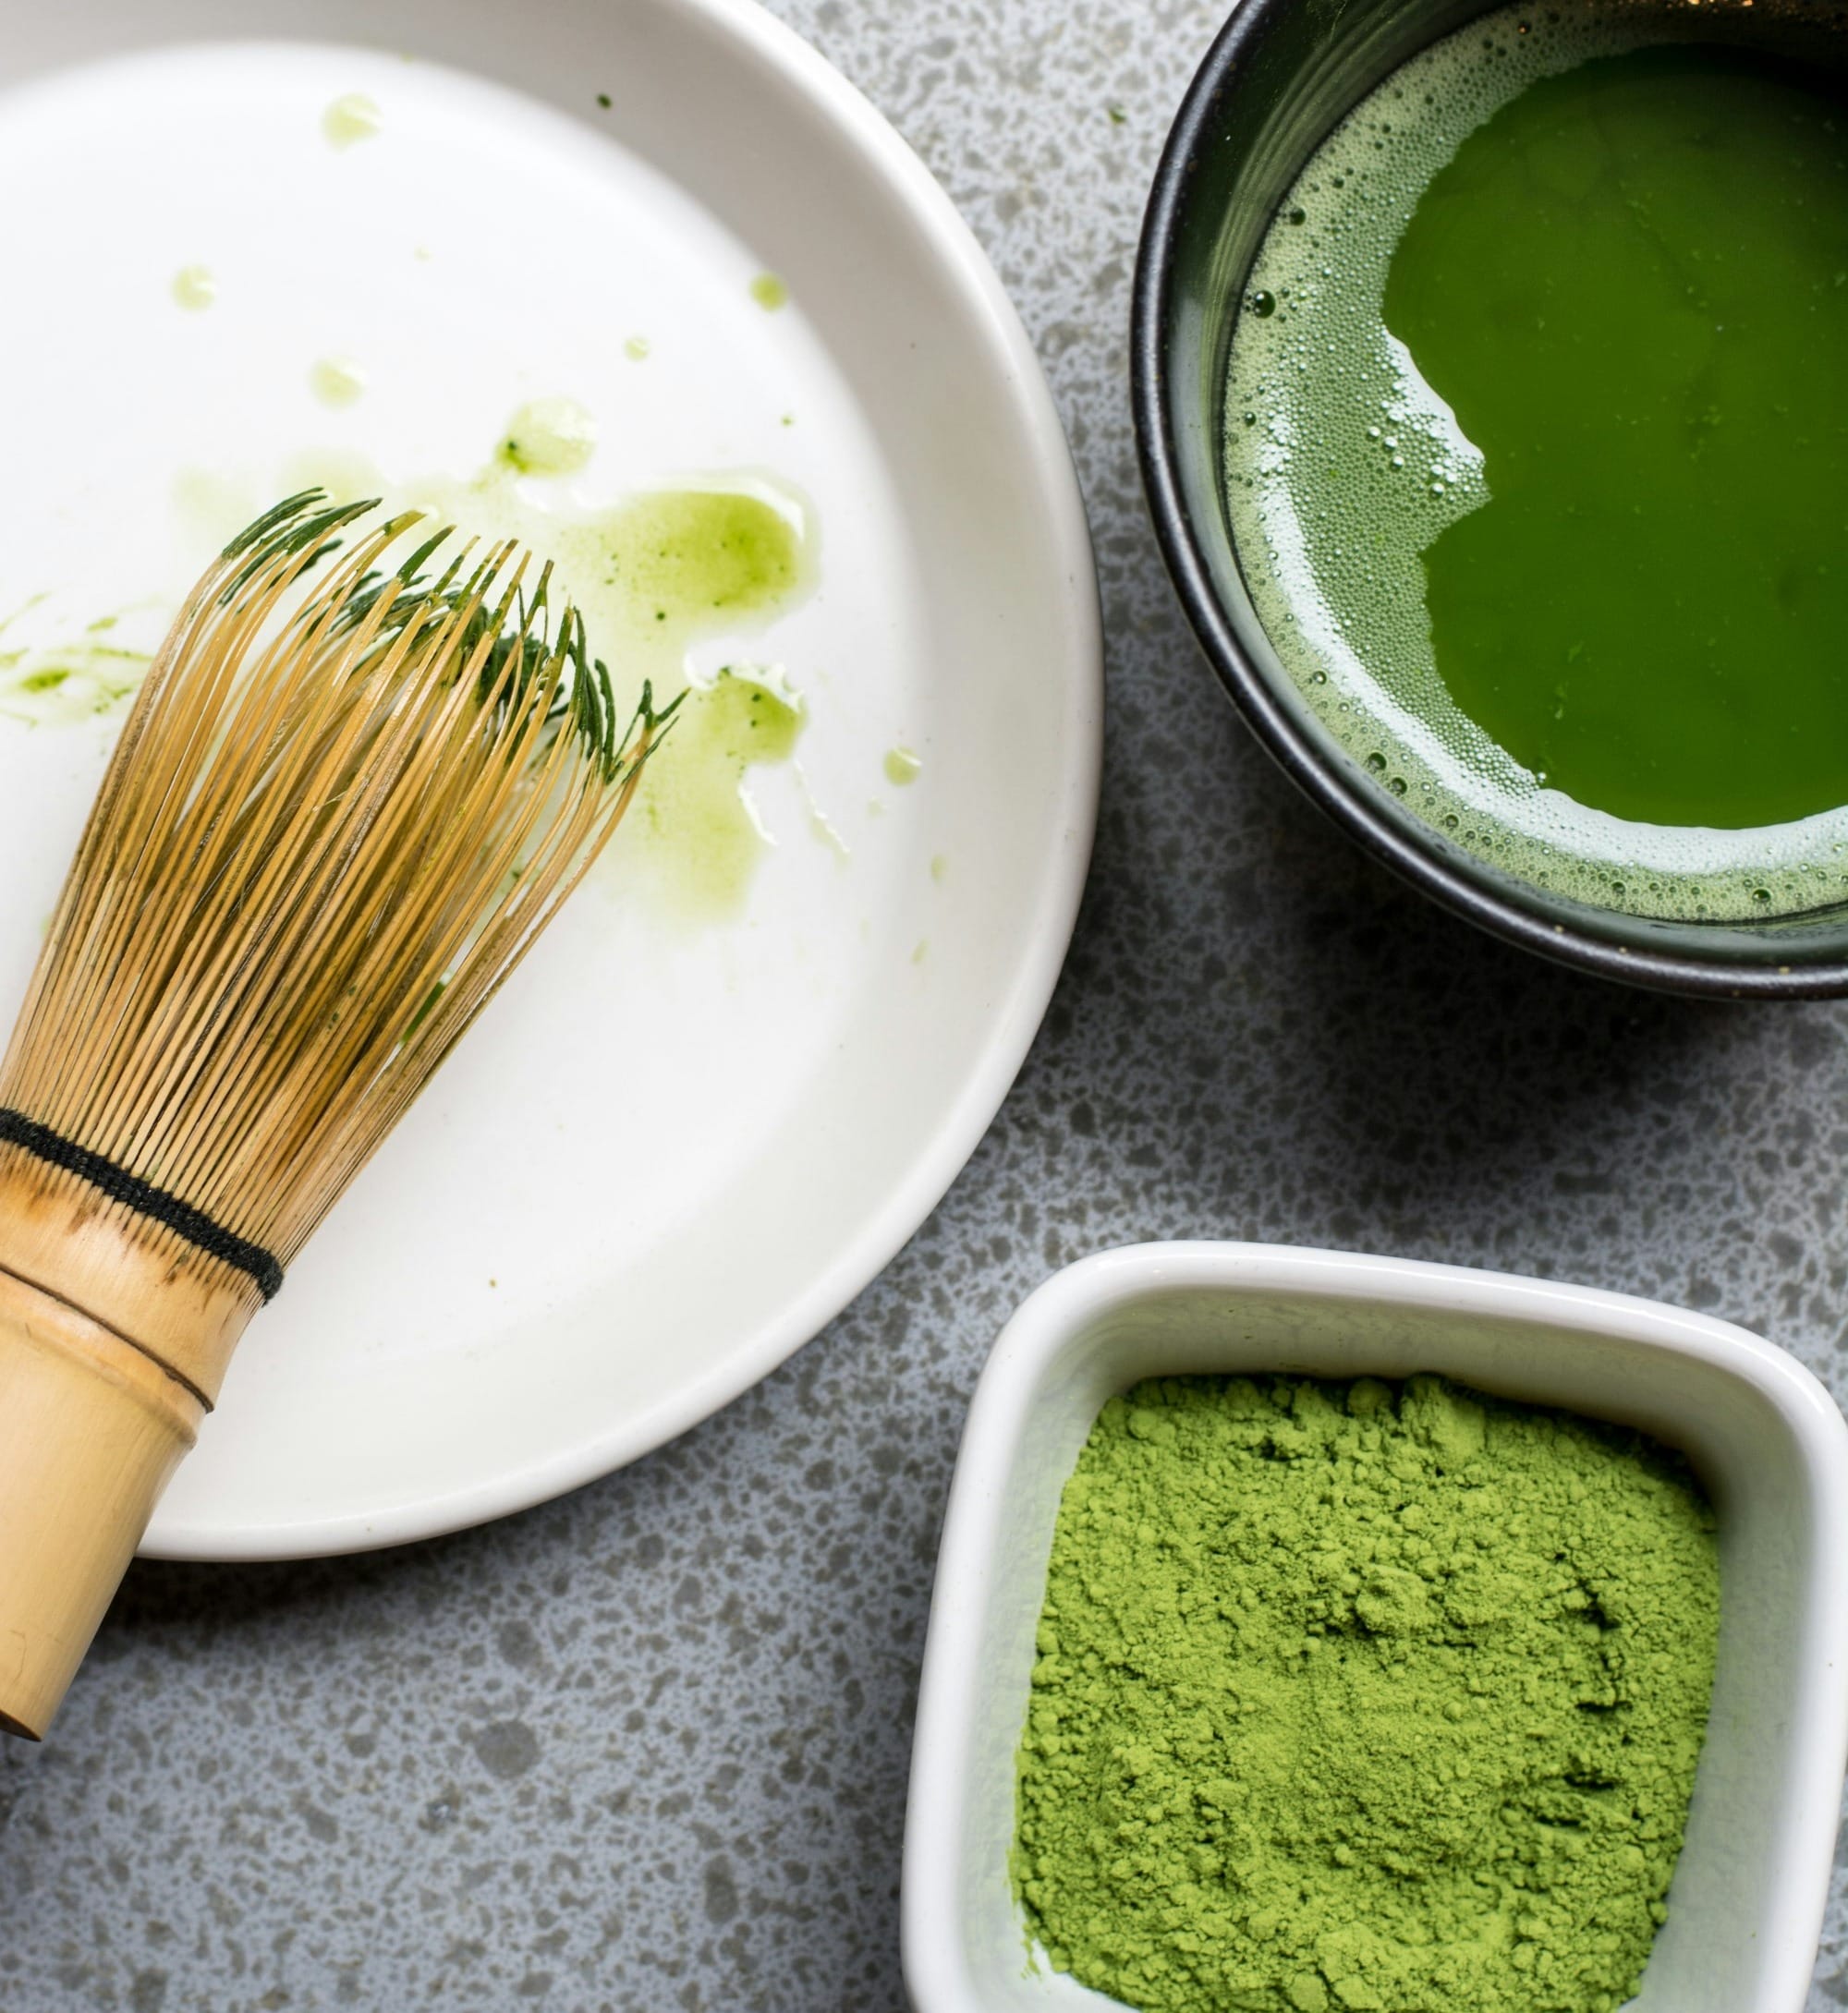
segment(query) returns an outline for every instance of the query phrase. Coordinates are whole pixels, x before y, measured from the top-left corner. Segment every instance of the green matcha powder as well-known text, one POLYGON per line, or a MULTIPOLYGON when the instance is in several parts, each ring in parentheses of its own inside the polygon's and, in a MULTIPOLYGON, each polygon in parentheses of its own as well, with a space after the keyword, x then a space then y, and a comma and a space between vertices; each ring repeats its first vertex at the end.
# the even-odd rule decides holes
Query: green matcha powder
POLYGON ((1061 1501, 1021 1756, 1014 1875, 1030 1929, 1059 1970, 1144 2013, 1612 2013, 1634 1991, 1665 1910, 1707 1718, 1720 1608, 1713 1515, 1681 1458, 1639 1435, 1574 1416, 1506 1403, 1422 1376, 1403 1384, 1194 1378, 1147 1382, 1104 1407, 1061 1501))

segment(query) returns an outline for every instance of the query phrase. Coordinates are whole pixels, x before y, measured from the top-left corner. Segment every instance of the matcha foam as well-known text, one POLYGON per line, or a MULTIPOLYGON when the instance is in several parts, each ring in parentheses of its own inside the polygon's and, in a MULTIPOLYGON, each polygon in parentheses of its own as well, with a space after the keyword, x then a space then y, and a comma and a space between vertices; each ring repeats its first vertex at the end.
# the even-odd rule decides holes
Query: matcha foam
POLYGON ((1735 830, 1639 822, 1582 805, 1517 761, 1453 704, 1434 661, 1422 556, 1442 532, 1488 501, 1482 458, 1384 321, 1391 260, 1426 188, 1467 136, 1530 85, 1596 58, 1684 39, 1781 47, 1793 9, 1774 0, 1708 0, 1698 6, 1583 1, 1568 7, 1499 10, 1427 49, 1394 72, 1325 140, 1283 203, 1254 263, 1234 335, 1227 379, 1225 464, 1231 523, 1256 611, 1302 701, 1341 746, 1418 816, 1465 853, 1555 894, 1632 914, 1696 921, 1760 920, 1848 901, 1848 806, 1781 824, 1735 830))

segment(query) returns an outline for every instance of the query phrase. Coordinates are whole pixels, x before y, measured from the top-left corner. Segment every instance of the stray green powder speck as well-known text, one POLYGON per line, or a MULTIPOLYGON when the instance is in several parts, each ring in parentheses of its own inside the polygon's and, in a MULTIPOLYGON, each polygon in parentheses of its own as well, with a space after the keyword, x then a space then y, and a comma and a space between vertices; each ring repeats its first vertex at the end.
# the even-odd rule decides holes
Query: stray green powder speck
POLYGON ((500 464, 524 475, 549 476, 573 474, 585 467, 596 449, 597 430, 593 415, 577 400, 562 396, 546 396, 527 403, 513 415, 495 454, 500 464))
POLYGON ((343 151, 358 143, 377 137, 383 126, 383 115, 379 106, 367 93, 355 91, 336 98, 326 107, 322 119, 322 135, 333 147, 343 151))
POLYGON ((171 297, 176 306, 190 312, 200 312, 210 307, 216 298, 217 287, 213 275, 205 265, 195 264, 183 267, 175 274, 170 286, 171 297))
POLYGON ((1149 1381, 1105 1406, 1061 1500, 1019 1767, 1015 1880, 1029 1928, 1059 1970, 1144 2013, 1611 2013, 1632 1995, 1665 1910, 1706 1724, 1720 1600, 1713 1516, 1681 1457, 1627 1429, 1489 1399, 1427 1376, 1402 1384, 1196 1378, 1149 1381))
POLYGON ((362 367, 348 358, 325 358, 315 361, 309 373, 309 384, 313 396, 322 405, 337 409, 356 403, 364 393, 368 380, 362 367))

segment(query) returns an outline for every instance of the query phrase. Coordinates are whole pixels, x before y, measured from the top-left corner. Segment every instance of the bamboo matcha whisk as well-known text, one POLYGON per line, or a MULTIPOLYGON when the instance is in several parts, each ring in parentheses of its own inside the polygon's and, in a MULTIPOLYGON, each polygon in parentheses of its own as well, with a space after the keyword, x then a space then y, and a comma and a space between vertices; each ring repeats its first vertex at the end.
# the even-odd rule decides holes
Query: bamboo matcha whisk
POLYGON ((285 1267, 573 887, 623 814, 662 723, 646 697, 626 726, 573 612, 548 608, 548 575, 514 543, 483 552, 446 530, 424 537, 414 513, 382 521, 373 504, 330 509, 312 494, 279 506, 237 540, 192 593, 151 671, 103 782, 0 1073, 0 1725, 43 1736, 167 1481, 217 1395, 231 1351, 250 1315, 280 1288, 285 1267))

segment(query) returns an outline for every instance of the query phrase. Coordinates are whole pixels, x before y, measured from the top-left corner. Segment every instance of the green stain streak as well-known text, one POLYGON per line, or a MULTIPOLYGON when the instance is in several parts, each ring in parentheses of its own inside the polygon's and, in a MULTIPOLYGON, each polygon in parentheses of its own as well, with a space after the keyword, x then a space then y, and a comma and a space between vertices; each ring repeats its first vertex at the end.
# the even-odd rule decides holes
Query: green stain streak
POLYGON ((152 661, 148 654, 110 647, 87 638, 66 646, 40 649, 16 649, 0 654, 0 715, 35 726, 69 727, 87 720, 115 715, 124 710, 141 684, 152 661))
MULTIPOLYGON (((623 630, 643 659, 671 654, 678 667, 691 640, 750 627, 786 605, 805 586, 801 542, 796 526, 762 498, 740 492, 681 491, 642 496, 602 516, 588 529, 602 552, 602 590, 587 613, 593 638, 608 636, 621 662, 623 630)), ((687 920, 716 920, 740 909, 767 848, 740 791, 748 769, 789 759, 805 719, 800 699, 739 670, 727 670, 712 685, 693 686, 662 747, 644 770, 638 821, 652 839, 650 870, 669 909, 687 920)), ((686 676, 669 670, 657 689, 676 689, 686 676)))
POLYGON ((643 806, 649 825, 668 843, 669 879, 676 909, 690 919, 715 919, 735 912, 760 863, 765 845, 741 792, 748 770, 760 765, 785 762, 793 754, 806 721, 799 703, 747 676, 725 671, 711 685, 690 689, 662 749, 649 769, 643 806))
POLYGON ((1848 371, 1818 361, 1848 357, 1848 93, 1837 78, 1732 48, 1662 46, 1597 60, 1528 88, 1467 137, 1422 197, 1390 265, 1384 319, 1483 455, 1489 501, 1445 528, 1423 552, 1435 662, 1456 706, 1526 768, 1579 802, 1630 820, 1734 829, 1787 822, 1848 803, 1848 572, 1841 549, 1848 504, 1848 371))

